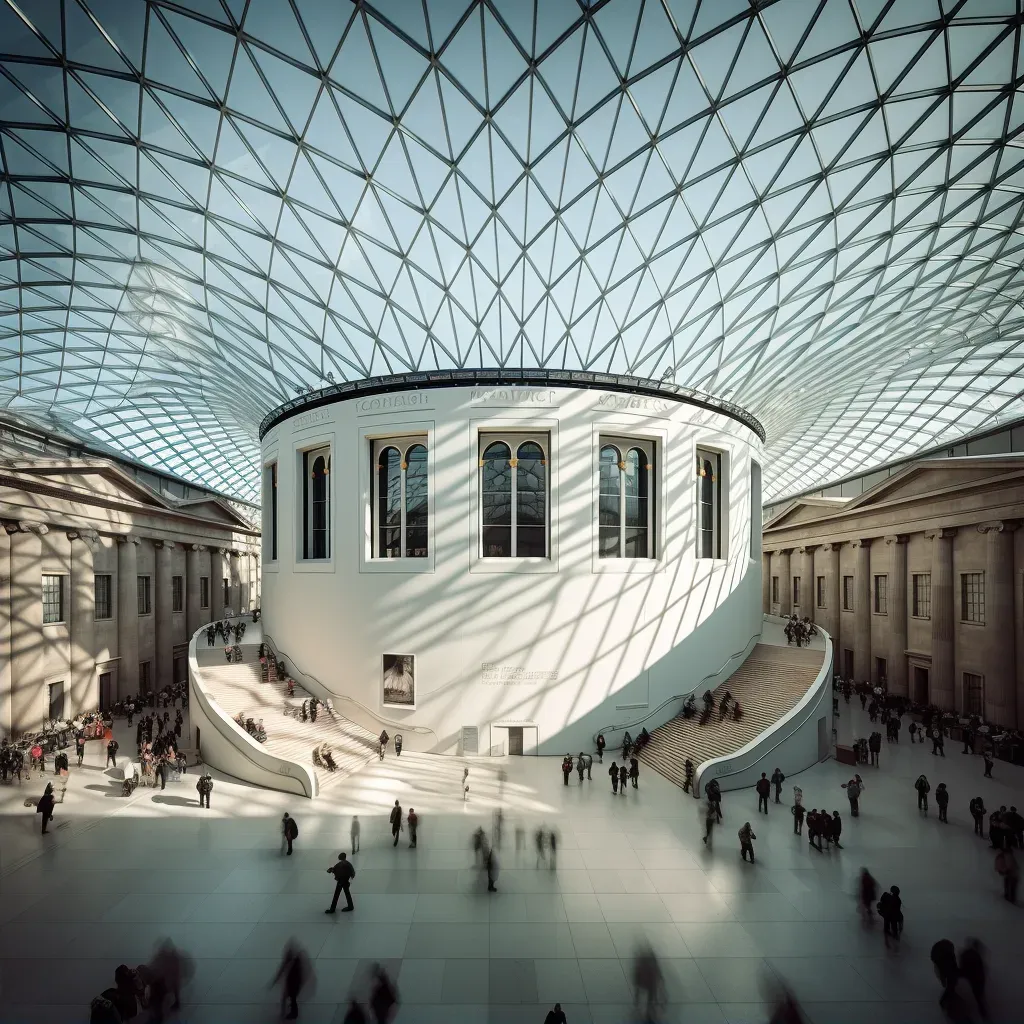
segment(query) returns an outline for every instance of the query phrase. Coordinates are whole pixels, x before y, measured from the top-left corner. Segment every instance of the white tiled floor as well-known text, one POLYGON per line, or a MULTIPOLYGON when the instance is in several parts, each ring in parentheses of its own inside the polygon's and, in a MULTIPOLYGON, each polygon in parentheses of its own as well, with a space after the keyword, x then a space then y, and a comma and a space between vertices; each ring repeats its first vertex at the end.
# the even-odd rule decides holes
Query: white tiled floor
MULTIPOLYGON (((209 813, 195 805, 194 779, 164 792, 142 791, 129 801, 107 796, 113 786, 97 765, 74 780, 52 836, 38 837, 38 818, 21 801, 41 786, 0 792, 2 878, 0 901, 0 1022, 69 1023, 86 1019, 88 999, 110 983, 115 965, 145 961, 158 937, 170 936, 195 956, 198 969, 181 1019, 196 1024, 272 1021, 278 1006, 268 985, 284 943, 294 935, 316 959, 317 985, 302 1012, 303 1021, 338 1022, 348 993, 363 993, 372 962, 383 960, 396 975, 403 1002, 398 1021, 446 1024, 540 1024, 549 1005, 560 999, 572 1024, 621 1024, 632 1019, 631 962, 636 943, 648 941, 660 955, 670 1002, 665 1019, 693 1024, 764 1020, 765 979, 782 978, 792 986, 814 1024, 909 1024, 941 1020, 927 951, 936 939, 978 935, 989 946, 997 1020, 1020 1019, 1006 998, 1020 944, 1022 911, 1003 903, 987 844, 973 837, 966 804, 977 793, 990 805, 1024 804, 1024 772, 997 762, 996 780, 983 780, 981 762, 949 742, 944 762, 906 740, 883 748, 881 769, 862 769, 867 785, 859 820, 844 815, 844 850, 821 854, 793 835, 787 806, 759 816, 752 793, 726 793, 724 824, 710 853, 701 844, 695 803, 651 772, 642 777, 640 790, 613 799, 603 776, 564 788, 555 758, 507 761, 506 826, 498 893, 490 896, 473 866, 468 836, 497 806, 496 760, 471 761, 472 802, 458 800, 463 761, 409 755, 372 765, 317 805, 218 779, 209 813), (903 891, 907 927, 900 952, 887 955, 879 930, 859 926, 852 893, 860 866, 903 891), (352 812, 363 821, 352 915, 323 916, 332 885, 324 871, 347 842, 352 812), (922 770, 953 793, 949 826, 918 816, 912 782, 922 770), (385 819, 395 796, 417 808, 422 820, 418 850, 391 846, 385 819), (558 869, 536 868, 532 832, 541 822, 559 828, 558 869), (280 856, 277 827, 284 808, 296 815, 302 830, 292 859, 280 856), (748 818, 756 828, 756 865, 741 863, 735 831, 748 818), (526 850, 515 854, 514 827, 521 820, 528 828, 526 850)), ((831 761, 799 776, 807 804, 847 810, 841 783, 850 770, 831 761)), ((843 727, 861 712, 844 708, 843 727)))

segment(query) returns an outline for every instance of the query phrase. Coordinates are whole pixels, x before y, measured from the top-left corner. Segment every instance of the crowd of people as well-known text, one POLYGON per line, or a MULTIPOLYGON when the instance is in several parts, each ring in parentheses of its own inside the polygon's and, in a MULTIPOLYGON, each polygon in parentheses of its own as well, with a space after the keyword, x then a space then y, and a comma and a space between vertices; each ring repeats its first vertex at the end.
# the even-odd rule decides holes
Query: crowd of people
POLYGON ((784 630, 788 645, 796 644, 796 646, 801 647, 809 644, 812 637, 818 635, 818 630, 807 616, 800 620, 796 615, 792 615, 787 621, 784 630))
POLYGON ((257 720, 243 712, 238 713, 234 719, 235 723, 259 743, 265 743, 267 740, 267 732, 262 718, 257 720))
MULTIPOLYGON (((209 647, 215 646, 218 636, 226 646, 233 641, 237 646, 246 632, 246 621, 239 619, 233 623, 226 619, 209 624, 206 629, 207 643, 209 647)), ((255 617, 253 621, 258 621, 255 617)))

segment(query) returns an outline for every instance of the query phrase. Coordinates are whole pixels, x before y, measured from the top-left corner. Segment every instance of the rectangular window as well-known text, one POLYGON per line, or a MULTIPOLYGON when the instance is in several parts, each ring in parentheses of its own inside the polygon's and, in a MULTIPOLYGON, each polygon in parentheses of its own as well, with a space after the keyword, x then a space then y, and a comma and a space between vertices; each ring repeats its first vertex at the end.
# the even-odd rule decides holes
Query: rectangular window
POLYGON ((967 715, 977 715, 983 717, 984 713, 984 681, 981 675, 969 673, 963 673, 964 693, 964 710, 967 715))
POLYGON ((478 441, 480 502, 480 556, 486 558, 549 558, 549 526, 548 503, 550 442, 547 434, 526 434, 505 431, 480 433, 478 441))
POLYGON ((200 609, 208 609, 210 606, 210 581, 208 576, 200 576, 200 609))
POLYGON ((930 619, 931 615, 931 578, 930 573, 912 574, 912 615, 919 618, 930 619))
POLYGON ((306 560, 327 560, 330 556, 330 478, 331 454, 329 445, 302 452, 303 486, 303 535, 302 558, 306 560))
POLYGON ((875 575, 873 579, 873 606, 875 614, 887 614, 887 575, 875 575))
POLYGON ((843 611, 852 611, 854 604, 854 578, 851 576, 843 576, 843 611))
POLYGON ((428 488, 427 439, 425 435, 413 435, 371 441, 371 464, 373 468, 371 510, 373 520, 372 541, 372 557, 385 559, 424 558, 428 557, 428 488))
POLYGON ((58 575, 42 575, 42 582, 43 624, 49 624, 60 623, 64 621, 64 576, 58 575))
POLYGON ((779 604, 779 577, 773 575, 771 582, 772 604, 779 604))
POLYGON ((151 661, 139 662, 138 670, 139 682, 139 693, 149 693, 151 689, 151 661))
POLYGON ((112 578, 110 574, 95 574, 94 579, 94 618, 98 620, 112 618, 112 578))
POLYGON ((65 692, 65 685, 63 681, 49 684, 48 689, 48 716, 50 721, 60 721, 64 719, 65 692))
POLYGON ((275 561, 278 557, 278 465, 276 462, 264 467, 264 488, 263 507, 265 512, 264 531, 264 558, 269 561, 275 561))
POLYGON ((961 578, 961 621, 976 624, 985 624, 985 606, 984 573, 962 573, 961 578))
POLYGON ((172 578, 172 612, 180 612, 184 611, 184 577, 180 575, 174 575, 172 578))
POLYGON ((826 576, 818 576, 816 579, 816 603, 818 608, 826 608, 826 576))
POLYGON ((229 607, 231 602, 230 591, 230 579, 227 577, 222 577, 222 593, 223 603, 225 607, 229 607))
POLYGON ((150 614, 152 610, 151 595, 151 578, 147 575, 138 575, 137 581, 138 615, 146 615, 150 614))
POLYGON ((723 558, 722 533, 723 458, 720 452, 698 447, 696 455, 697 495, 697 558, 723 558))
POLYGON ((799 576, 792 579, 792 603, 794 607, 799 607, 801 603, 800 584, 801 580, 799 576))
POLYGON ((598 545, 600 558, 655 558, 654 504, 655 486, 655 443, 649 440, 602 435, 599 442, 598 477, 598 545))

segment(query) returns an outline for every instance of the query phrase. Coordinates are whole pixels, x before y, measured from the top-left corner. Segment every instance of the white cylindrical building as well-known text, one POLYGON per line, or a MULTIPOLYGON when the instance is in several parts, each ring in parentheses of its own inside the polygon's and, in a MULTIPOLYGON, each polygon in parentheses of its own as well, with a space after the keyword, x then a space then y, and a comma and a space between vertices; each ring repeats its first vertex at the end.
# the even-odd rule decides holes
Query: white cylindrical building
POLYGON ((403 732, 407 745, 439 752, 559 754, 591 749, 597 731, 642 720, 650 730, 678 712, 677 697, 718 684, 761 633, 761 427, 752 417, 721 402, 657 382, 571 373, 467 371, 369 380, 340 386, 283 406, 265 419, 262 432, 263 496, 262 614, 265 633, 298 676, 311 676, 333 695, 339 712, 374 731, 403 732))

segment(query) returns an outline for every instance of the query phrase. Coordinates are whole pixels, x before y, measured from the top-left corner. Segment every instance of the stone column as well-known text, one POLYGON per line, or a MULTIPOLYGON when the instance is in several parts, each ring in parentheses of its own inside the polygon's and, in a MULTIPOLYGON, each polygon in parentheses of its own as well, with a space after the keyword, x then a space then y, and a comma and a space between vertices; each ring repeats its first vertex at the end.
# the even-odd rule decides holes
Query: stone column
POLYGON ((1016 690, 1016 649, 1014 625, 1014 531, 1016 523, 997 521, 979 525, 978 530, 986 535, 984 717, 989 722, 1008 727, 1015 727, 1017 719, 1016 690))
POLYGON ((200 577, 205 574, 202 571, 202 564, 205 560, 206 546, 198 544, 190 544, 186 550, 186 627, 189 640, 202 624, 202 612, 200 606, 200 577))
POLYGON ((229 569, 230 589, 230 605, 236 614, 241 614, 243 610, 242 605, 242 597, 240 553, 233 549, 230 553, 229 569))
POLYGON ((261 607, 261 576, 260 557, 258 553, 253 555, 252 560, 252 569, 253 573, 252 586, 252 597, 251 606, 253 609, 261 607))
POLYGON ((155 582, 154 605, 155 655, 154 688, 158 691, 173 683, 173 638, 171 561, 174 545, 170 542, 156 540, 154 544, 155 550, 155 582))
POLYGON ((1024 529, 1019 529, 1014 532, 1015 565, 1014 586, 1015 651, 1016 657, 1016 700, 1017 718, 1016 727, 1021 728, 1024 723, 1024 529))
POLYGON ((953 539, 956 528, 933 530, 926 535, 932 540, 931 597, 932 659, 929 677, 929 700, 941 708, 952 711, 956 708, 954 686, 954 614, 953 591, 953 539))
POLYGON ((139 685, 138 592, 137 549, 141 539, 131 536, 118 536, 117 606, 118 626, 118 660, 117 694, 112 697, 117 700, 137 694, 139 685))
POLYGON ((780 615, 788 617, 791 613, 791 601, 792 591, 790 550, 783 550, 777 553, 778 562, 779 592, 780 615))
POLYGON ((809 618, 813 623, 815 619, 816 599, 816 585, 814 552, 817 545, 806 545, 801 550, 802 555, 801 564, 801 603, 800 608, 801 616, 809 618))
POLYGON ((45 525, 22 522, 10 536, 11 610, 11 731, 16 734, 39 727, 48 713, 44 691, 44 647, 42 601, 42 537, 49 531, 45 525))
POLYGON ((871 680, 871 589, 870 540, 858 540, 853 542, 855 553, 855 628, 854 661, 855 678, 859 683, 871 680))
POLYGON ((837 671, 841 676, 843 672, 840 645, 841 598, 840 543, 829 543, 821 547, 825 557, 826 599, 827 606, 825 620, 831 633, 834 646, 837 671))
POLYGON ((907 662, 906 658, 907 640, 907 536, 892 535, 885 538, 890 557, 888 580, 888 611, 889 637, 887 675, 887 686, 890 693, 902 696, 908 696, 907 662))
POLYGON ((0 529, 0 733, 9 737, 11 733, 11 705, 12 691, 11 658, 12 618, 11 534, 17 530, 17 523, 4 523, 0 529))
POLYGON ((95 590, 94 551, 99 537, 92 531, 70 531, 66 534, 71 542, 70 613, 70 688, 67 717, 96 708, 99 704, 98 681, 95 670, 95 590))
POLYGON ((763 614, 771 614, 771 553, 765 550, 762 554, 762 596, 763 614))
POLYGON ((211 620, 217 621, 224 618, 224 610, 223 577, 227 575, 226 566, 226 556, 223 548, 212 547, 211 553, 210 600, 210 606, 211 620))

